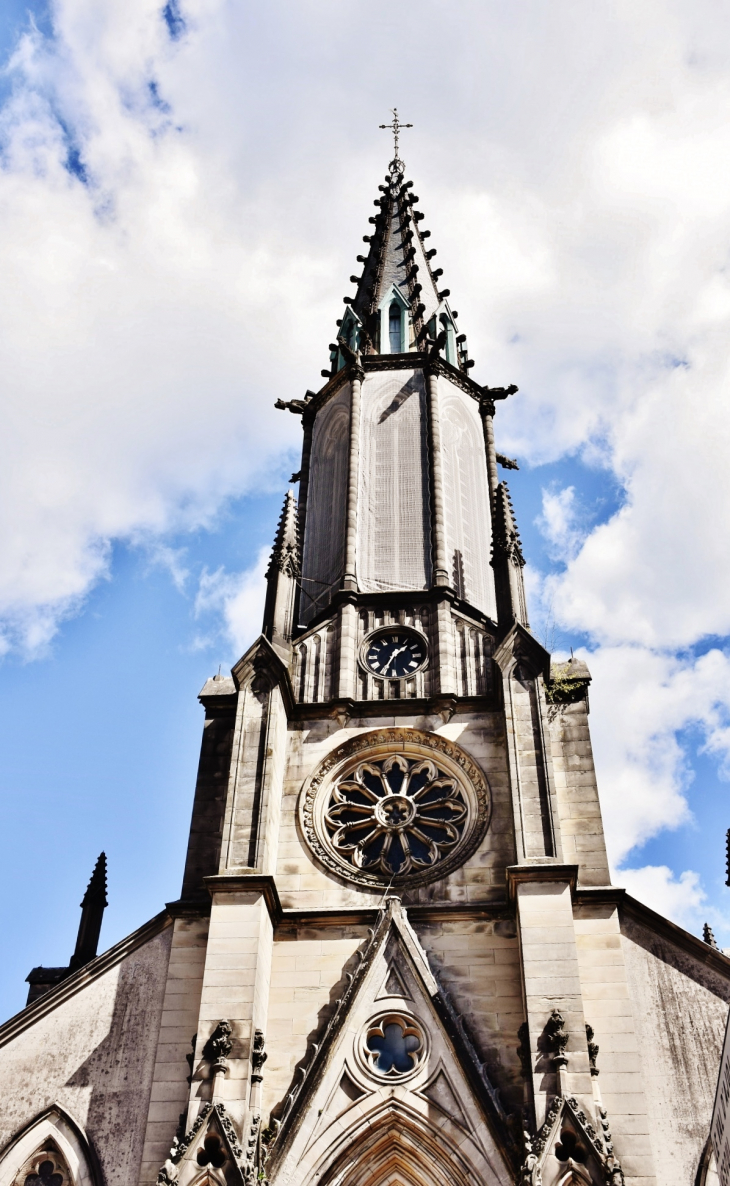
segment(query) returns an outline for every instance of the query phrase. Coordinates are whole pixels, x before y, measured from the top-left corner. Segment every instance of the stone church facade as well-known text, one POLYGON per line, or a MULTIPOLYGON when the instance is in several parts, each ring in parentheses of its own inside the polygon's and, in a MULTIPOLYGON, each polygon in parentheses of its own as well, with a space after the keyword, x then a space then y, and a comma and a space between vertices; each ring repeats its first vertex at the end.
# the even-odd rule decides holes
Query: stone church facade
POLYGON ((516 388, 479 386, 410 183, 396 156, 376 199, 354 297, 347 299, 321 389, 278 406, 302 419, 303 447, 298 500, 287 494, 272 553, 262 634, 226 677, 212 677, 199 694, 206 717, 181 896, 117 946, 95 956, 104 891, 99 865, 87 893, 77 953, 67 969, 33 969, 29 1006, 0 1028, 0 1186, 252 1186, 508 1186, 701 1186, 708 1177, 710 1115, 730 992, 730 959, 610 885, 588 724, 590 672, 579 660, 556 666, 530 630, 523 581, 524 560, 508 490, 498 471, 514 465, 495 451, 494 411, 516 388))

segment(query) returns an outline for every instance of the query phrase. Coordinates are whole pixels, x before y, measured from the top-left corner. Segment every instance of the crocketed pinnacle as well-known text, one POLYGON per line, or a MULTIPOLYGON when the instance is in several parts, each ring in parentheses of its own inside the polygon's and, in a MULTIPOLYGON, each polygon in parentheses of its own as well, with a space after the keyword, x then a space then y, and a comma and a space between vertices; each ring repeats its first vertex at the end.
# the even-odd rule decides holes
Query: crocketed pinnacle
POLYGON ((98 858, 80 906, 84 908, 92 905, 104 908, 108 905, 107 896, 107 862, 105 852, 102 852, 98 858))
POLYGON ((286 494, 277 529, 269 565, 267 570, 266 577, 270 577, 274 572, 280 572, 292 577, 298 576, 300 572, 298 519, 297 504, 293 491, 289 489, 286 494))
POLYGON ((494 556, 502 555, 523 567, 525 562, 522 552, 520 538, 516 523, 507 482, 503 481, 497 486, 495 502, 493 549, 494 556))
POLYGON ((97 861, 81 904, 82 911, 77 938, 76 947, 69 964, 69 968, 72 973, 96 957, 104 910, 107 905, 107 865, 105 853, 102 851, 97 861))
POLYGON ((400 163, 394 161, 383 185, 379 187, 382 196, 374 202, 378 212, 370 219, 374 232, 366 238, 370 245, 367 257, 357 257, 364 265, 362 273, 358 279, 356 296, 349 302, 369 334, 372 317, 394 285, 409 307, 417 331, 422 329, 442 304, 436 280, 430 261, 437 251, 427 249, 425 242, 431 232, 420 230, 423 214, 415 208, 418 201, 412 190, 412 183, 404 180, 402 172, 398 171, 400 163))

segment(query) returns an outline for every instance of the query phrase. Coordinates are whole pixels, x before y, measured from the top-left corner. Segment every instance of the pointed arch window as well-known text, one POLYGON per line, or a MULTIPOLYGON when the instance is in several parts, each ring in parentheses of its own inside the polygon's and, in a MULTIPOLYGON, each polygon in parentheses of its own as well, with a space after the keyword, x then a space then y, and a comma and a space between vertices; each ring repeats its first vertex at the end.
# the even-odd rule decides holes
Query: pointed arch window
POLYGON ((390 306, 389 311, 389 343, 390 353, 396 354, 402 352, 402 313, 400 305, 397 301, 393 301, 390 306))
POLYGON ((441 327, 446 333, 446 339, 445 350, 446 360, 453 365, 457 363, 454 331, 453 324, 446 313, 441 313, 440 318, 441 327))

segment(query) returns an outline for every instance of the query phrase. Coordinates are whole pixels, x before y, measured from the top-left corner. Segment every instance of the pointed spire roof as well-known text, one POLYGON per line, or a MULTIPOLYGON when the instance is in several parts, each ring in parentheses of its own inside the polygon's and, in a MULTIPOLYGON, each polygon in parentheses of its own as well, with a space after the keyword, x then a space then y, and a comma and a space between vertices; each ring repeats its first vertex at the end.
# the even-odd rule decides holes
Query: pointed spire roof
POLYGON ((495 498, 494 531, 493 547, 495 555, 500 551, 521 566, 525 564, 509 490, 506 482, 502 481, 497 487, 495 498))
POLYGON ((300 571, 299 558, 299 539, 297 503, 292 488, 287 491, 278 525, 268 569, 266 575, 267 579, 276 572, 282 572, 293 577, 298 576, 300 571))
POLYGON ((430 261, 437 251, 427 248, 426 241, 431 233, 422 229, 423 214, 415 208, 419 198, 413 193, 412 182, 404 180, 402 161, 394 160, 391 164, 384 184, 379 187, 380 197, 374 201, 378 211, 370 218, 374 231, 364 239, 370 244, 367 257, 358 256, 358 261, 364 264, 361 276, 357 280, 357 294, 347 302, 367 329, 372 315, 380 306, 394 286, 411 309, 416 332, 420 331, 443 303, 437 286, 438 275, 434 275, 430 261))
POLYGON ((76 947, 69 964, 70 971, 74 971, 96 957, 104 910, 107 905, 107 860, 103 851, 98 858, 81 904, 82 912, 77 938, 76 947))
POLYGON ((107 861, 105 853, 102 851, 98 858, 83 898, 80 904, 82 908, 92 905, 97 905, 104 908, 108 905, 107 896, 107 861))

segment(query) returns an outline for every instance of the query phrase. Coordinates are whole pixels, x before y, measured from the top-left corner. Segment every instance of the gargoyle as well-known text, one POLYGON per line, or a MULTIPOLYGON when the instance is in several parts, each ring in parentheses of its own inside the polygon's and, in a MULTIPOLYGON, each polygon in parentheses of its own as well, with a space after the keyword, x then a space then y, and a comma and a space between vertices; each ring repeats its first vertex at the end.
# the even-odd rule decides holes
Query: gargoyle
POLYGON ((301 415, 306 410, 308 400, 299 400, 293 399, 289 401, 285 401, 281 399, 277 399, 275 402, 275 408, 288 410, 294 414, 301 415))
POLYGON ((505 399, 509 396, 515 394, 519 390, 516 384, 511 384, 506 387, 495 387, 491 388, 485 386, 481 388, 483 395, 494 400, 501 400, 505 399))
POLYGON ((500 453, 496 453, 496 460, 499 465, 506 469, 515 470, 519 470, 519 465, 515 459, 511 459, 500 453))

